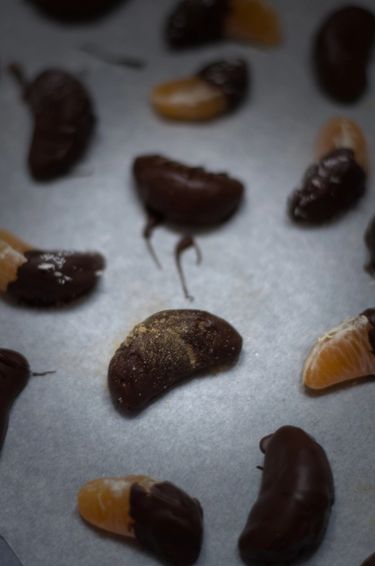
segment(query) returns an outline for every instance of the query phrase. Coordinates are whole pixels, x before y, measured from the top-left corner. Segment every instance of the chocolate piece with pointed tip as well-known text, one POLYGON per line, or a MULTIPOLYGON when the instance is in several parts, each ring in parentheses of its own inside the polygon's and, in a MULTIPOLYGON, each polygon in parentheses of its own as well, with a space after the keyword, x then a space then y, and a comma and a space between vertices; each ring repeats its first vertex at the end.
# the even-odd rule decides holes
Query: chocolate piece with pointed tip
POLYGON ((239 540, 239 549, 242 560, 247 564, 259 561, 266 563, 288 563, 296 560, 306 553, 314 551, 320 544, 325 533, 334 499, 334 488, 332 472, 326 455, 323 449, 314 439, 299 428, 291 426, 284 426, 271 435, 264 438, 261 442, 261 449, 265 454, 263 477, 259 496, 250 513, 247 522, 239 540))
POLYGON ((336 100, 346 103, 354 102, 360 98, 366 90, 367 82, 367 69, 375 39, 375 15, 367 9, 356 6, 347 6, 332 13, 324 22, 317 35, 314 45, 314 57, 315 67, 318 79, 323 89, 336 100))
POLYGON ((22 355, 15 351, 6 349, 0 349, 0 450, 4 442, 8 426, 9 414, 12 406, 15 400, 27 384, 30 374, 30 370, 28 362, 22 355))
POLYGON ((108 378, 109 389, 115 406, 124 413, 141 410, 155 398, 184 380, 200 374, 214 371, 235 364, 242 347, 242 338, 234 328, 224 320, 205 311, 193 310, 170 310, 156 313, 135 327, 125 341, 115 353, 109 365, 108 378))
POLYGON ((201 548, 203 535, 203 510, 198 500, 191 497, 170 482, 156 483, 148 490, 136 483, 132 486, 130 494, 130 514, 134 521, 134 530, 136 538, 145 549, 155 554, 168 564, 183 565, 189 565, 195 563, 199 556, 201 548))
POLYGON ((350 149, 341 148, 333 151, 321 159, 318 163, 313 165, 307 170, 301 187, 291 195, 288 205, 290 217, 297 223, 320 224, 330 220, 354 207, 365 192, 367 176, 365 172, 355 159, 354 152, 350 149))

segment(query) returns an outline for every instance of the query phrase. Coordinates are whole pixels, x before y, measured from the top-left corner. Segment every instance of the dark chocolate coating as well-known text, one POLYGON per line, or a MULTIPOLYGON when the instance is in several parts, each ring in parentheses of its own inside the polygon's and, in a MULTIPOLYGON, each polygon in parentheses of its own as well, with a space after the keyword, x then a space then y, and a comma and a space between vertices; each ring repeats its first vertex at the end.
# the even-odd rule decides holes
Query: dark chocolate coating
POLYGON ((361 313, 364 316, 366 316, 370 324, 370 328, 368 332, 368 338, 370 345, 371 345, 373 354, 375 355, 375 310, 374 308, 370 308, 365 310, 365 311, 361 313))
POLYGON ((375 566, 375 553, 368 558, 368 559, 363 562, 361 566, 375 566))
POLYGON ((367 84, 367 68, 375 38, 375 17, 373 13, 366 9, 356 6, 347 6, 332 13, 323 24, 317 35, 314 45, 314 57, 317 76, 323 89, 336 100, 346 103, 354 102, 365 92, 367 84))
POLYGON ((334 489, 332 473, 326 454, 320 445, 301 429, 291 426, 285 426, 261 441, 261 448, 265 455, 262 483, 258 498, 250 513, 245 527, 239 539, 239 548, 242 560, 247 564, 251 564, 255 561, 270 563, 292 562, 304 554, 314 551, 320 543, 324 535, 334 500, 334 489))
POLYGON ((370 261, 366 266, 366 270, 373 275, 375 274, 375 215, 370 221, 365 232, 365 237, 364 235, 365 243, 369 252, 370 257, 370 261))
POLYGON ((42 251, 34 250, 24 253, 27 261, 19 267, 16 280, 8 285, 7 293, 16 299, 32 305, 51 306, 69 302, 89 292, 97 283, 98 275, 105 267, 105 260, 99 253, 83 253, 60 251, 42 251))
POLYGON ((29 84, 24 93, 24 98, 31 108, 34 118, 34 130, 28 160, 30 170, 33 177, 38 180, 49 180, 64 174, 77 162, 87 147, 90 140, 95 120, 94 119, 92 104, 88 92, 81 82, 67 72, 55 69, 51 69, 43 72, 37 76, 33 82, 29 84))
POLYGON ((14 401, 26 385, 29 378, 30 372, 29 365, 26 359, 20 353, 10 350, 4 349, 0 349, 0 450, 3 445, 8 425, 10 411, 14 401))
POLYGON ((126 340, 115 353, 109 365, 108 380, 109 389, 114 403, 122 412, 141 410, 154 398, 172 388, 176 384, 196 375, 217 370, 235 363, 240 353, 242 345, 242 338, 234 328, 224 320, 207 312, 196 310, 170 310, 156 313, 134 328, 126 340))
POLYGON ((198 500, 192 498, 186 493, 169 482, 156 483, 148 493, 141 485, 135 484, 131 487, 130 500, 130 515, 134 521, 134 530, 136 538, 143 547, 156 555, 168 564, 187 565, 195 563, 198 558, 201 549, 203 533, 203 510, 198 500))
POLYGON ((244 98, 247 92, 248 86, 248 74, 247 63, 241 59, 229 59, 214 62, 202 68, 197 75, 223 92, 227 100, 228 106, 231 109, 236 107, 244 98))
POLYGON ((34 4, 49 16, 63 21, 74 22, 88 21, 99 18, 112 8, 116 4, 118 4, 121 0, 30 0, 34 4))
POLYGON ((215 41, 223 37, 224 31, 224 22, 228 7, 228 0, 181 0, 167 19, 166 38, 169 46, 176 49, 196 46, 215 41))
POLYGON ((289 214, 295 222, 304 223, 319 224, 330 220, 355 206, 359 199, 364 195, 367 177, 365 172, 355 160, 353 151, 349 149, 336 149, 321 159, 319 163, 315 164, 308 169, 303 180, 301 187, 292 194, 289 200, 289 214))
POLYGON ((146 207, 166 220, 178 224, 184 224, 196 226, 207 226, 214 225, 223 221, 233 214, 239 205, 243 195, 244 187, 242 183, 224 173, 211 173, 200 167, 193 167, 156 155, 145 155, 135 159, 133 169, 139 193, 146 207))

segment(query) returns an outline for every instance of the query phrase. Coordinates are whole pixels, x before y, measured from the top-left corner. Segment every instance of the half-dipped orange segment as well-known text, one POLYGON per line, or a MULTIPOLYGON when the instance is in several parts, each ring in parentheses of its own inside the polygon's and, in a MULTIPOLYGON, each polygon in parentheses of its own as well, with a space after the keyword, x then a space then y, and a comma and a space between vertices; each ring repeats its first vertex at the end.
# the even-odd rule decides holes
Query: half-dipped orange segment
POLYGON ((227 37, 246 42, 253 42, 268 47, 276 46, 282 42, 282 36, 278 14, 265 0, 231 0, 230 5, 225 21, 225 34, 227 37))
POLYGON ((357 162, 367 173, 369 169, 369 160, 367 142, 362 129, 352 120, 346 117, 334 117, 326 122, 321 129, 318 134, 315 145, 315 156, 317 161, 336 149, 347 148, 353 150, 357 162))
POLYGON ((373 321, 366 313, 371 311, 362 314, 347 320, 318 339, 306 360, 303 371, 303 384, 309 388, 316 390, 323 389, 354 379, 371 375, 375 373, 375 356, 371 339, 372 333, 374 328, 373 321))
POLYGON ((134 484, 138 484, 148 491, 155 482, 155 481, 146 476, 137 476, 133 475, 119 478, 104 478, 91 481, 85 484, 81 489, 78 495, 78 509, 80 514, 86 521, 94 526, 115 534, 130 537, 134 537, 134 522, 130 514, 130 497, 131 489, 134 484))

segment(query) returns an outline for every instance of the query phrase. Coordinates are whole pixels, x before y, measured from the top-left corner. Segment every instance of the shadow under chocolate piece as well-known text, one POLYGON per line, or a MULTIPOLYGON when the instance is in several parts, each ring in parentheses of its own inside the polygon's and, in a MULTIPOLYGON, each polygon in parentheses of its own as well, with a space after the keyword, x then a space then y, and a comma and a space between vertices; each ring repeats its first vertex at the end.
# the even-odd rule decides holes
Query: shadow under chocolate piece
POLYGON ((284 426, 271 435, 264 438, 260 443, 260 447, 265 456, 262 482, 259 496, 250 513, 245 527, 239 539, 239 549, 242 560, 248 565, 258 561, 262 563, 289 563, 317 549, 325 533, 334 499, 334 488, 332 472, 326 454, 320 445, 301 429, 291 426, 284 426))
POLYGON ((9 70, 16 78, 21 86, 24 101, 29 105, 34 119, 34 129, 28 159, 28 165, 33 178, 39 181, 47 181, 66 174, 79 160, 87 148, 92 137, 95 121, 92 102, 89 93, 85 87, 78 79, 68 72, 58 69, 50 69, 41 73, 31 82, 27 81, 22 70, 19 65, 10 65, 9 70))
POLYGON ((156 397, 166 392, 180 382, 197 375, 220 370, 232 365, 236 362, 242 347, 242 338, 234 328, 224 320, 205 311, 193 310, 170 310, 156 313, 135 327, 125 341, 116 352, 109 365, 108 378, 109 389, 115 406, 122 412, 140 411, 156 397))
POLYGON ((0 449, 2 448, 5 438, 8 426, 10 411, 15 400, 27 384, 30 374, 30 369, 27 361, 20 353, 7 349, 0 349, 0 449))
POLYGON ((359 99, 365 92, 367 85, 367 70, 375 40, 375 15, 369 10, 356 6, 347 6, 332 13, 325 21, 319 31, 314 43, 314 61, 317 77, 324 91, 339 102, 352 103, 359 99))
POLYGON ((116 5, 120 4, 123 0, 28 0, 47 15, 67 23, 82 22, 96 20, 110 12, 116 5))

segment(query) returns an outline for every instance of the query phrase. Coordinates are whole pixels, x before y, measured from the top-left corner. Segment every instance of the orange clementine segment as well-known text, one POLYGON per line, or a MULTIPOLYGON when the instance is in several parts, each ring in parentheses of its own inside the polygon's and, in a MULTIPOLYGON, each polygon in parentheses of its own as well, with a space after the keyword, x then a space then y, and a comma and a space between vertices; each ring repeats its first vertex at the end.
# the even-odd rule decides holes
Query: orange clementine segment
POLYGON ((12 247, 6 242, 0 239, 0 292, 6 292, 9 284, 13 282, 17 279, 17 272, 19 268, 22 264, 26 262, 25 256, 12 247))
POLYGON ((87 522, 97 527, 112 533, 129 537, 134 537, 134 523, 130 513, 130 499, 131 487, 135 484, 142 485, 147 491, 156 482, 147 476, 133 476, 114 478, 104 478, 91 481, 84 485, 81 489, 78 495, 78 508, 81 515, 87 522))
POLYGON ((152 92, 151 101, 156 111, 165 117, 174 120, 197 121, 208 120, 222 114, 226 111, 227 103, 225 96, 220 90, 198 77, 190 77, 186 78, 164 83, 156 87, 152 92))
POLYGON ((26 242, 22 240, 17 236, 8 231, 0 229, 0 240, 3 240, 5 242, 17 251, 23 254, 24 253, 33 249, 33 246, 26 242))
POLYGON ((365 171, 369 171, 369 161, 367 144, 366 139, 360 127, 353 121, 345 117, 334 117, 327 122, 321 129, 317 137, 315 148, 315 156, 317 161, 335 149, 344 148, 349 148, 353 150, 358 164, 362 166, 365 171))
POLYGON ((306 360, 303 371, 303 384, 309 388, 317 390, 326 388, 350 380, 370 375, 375 373, 375 356, 372 352, 372 347, 369 340, 369 331, 373 328, 367 316, 362 314, 344 322, 331 330, 317 341, 306 360))
POLYGON ((230 5, 230 10, 226 18, 225 25, 225 34, 227 37, 242 41, 257 43, 264 46, 271 47, 275 46, 281 43, 282 37, 278 15, 274 9, 264 0, 231 0, 230 5))

